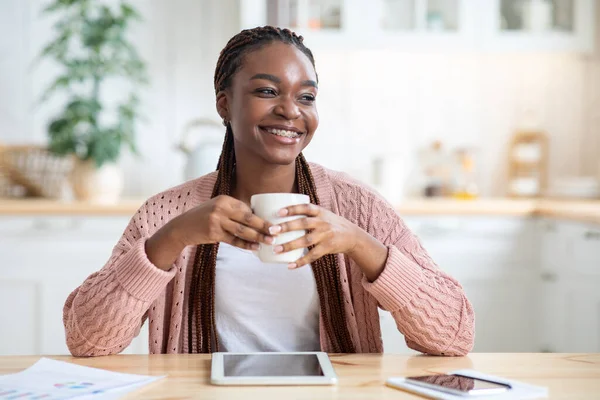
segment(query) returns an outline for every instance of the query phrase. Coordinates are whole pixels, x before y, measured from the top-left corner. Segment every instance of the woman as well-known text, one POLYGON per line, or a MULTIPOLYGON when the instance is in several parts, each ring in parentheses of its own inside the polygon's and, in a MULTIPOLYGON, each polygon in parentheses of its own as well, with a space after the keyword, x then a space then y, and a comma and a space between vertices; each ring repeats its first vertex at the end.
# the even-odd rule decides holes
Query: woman
POLYGON ((115 247, 107 265, 90 277, 68 297, 63 311, 68 348, 75 356, 93 356, 120 353, 139 332, 141 325, 149 319, 150 353, 203 353, 217 351, 284 351, 383 352, 377 307, 390 311, 410 348, 433 355, 464 355, 473 348, 474 312, 458 282, 439 270, 391 206, 374 192, 345 175, 305 161, 301 151, 310 143, 319 122, 315 103, 318 81, 312 53, 292 31, 267 26, 243 31, 230 40, 220 54, 215 73, 216 108, 227 130, 217 171, 154 196, 139 209, 115 247), (279 215, 303 215, 307 217, 275 227, 253 214, 248 204, 253 193, 294 192, 310 195, 311 204, 284 208, 279 215), (275 249, 279 252, 306 247, 311 250, 290 266, 263 264, 250 252, 261 243, 271 244, 275 235, 297 229, 308 229, 305 237, 275 249))

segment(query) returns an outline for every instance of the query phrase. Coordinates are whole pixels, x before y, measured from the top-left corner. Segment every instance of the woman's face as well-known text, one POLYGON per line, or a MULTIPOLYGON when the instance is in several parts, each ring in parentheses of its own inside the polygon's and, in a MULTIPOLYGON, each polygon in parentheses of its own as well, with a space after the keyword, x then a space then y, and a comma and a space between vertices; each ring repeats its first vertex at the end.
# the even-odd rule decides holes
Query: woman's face
POLYGON ((317 93, 316 73, 308 57, 294 46, 276 41, 245 55, 241 66, 233 77, 231 87, 222 94, 217 96, 217 105, 220 115, 230 120, 235 142, 236 157, 258 158, 269 164, 286 165, 292 164, 300 152, 309 144, 318 125, 318 115, 315 101, 317 93))

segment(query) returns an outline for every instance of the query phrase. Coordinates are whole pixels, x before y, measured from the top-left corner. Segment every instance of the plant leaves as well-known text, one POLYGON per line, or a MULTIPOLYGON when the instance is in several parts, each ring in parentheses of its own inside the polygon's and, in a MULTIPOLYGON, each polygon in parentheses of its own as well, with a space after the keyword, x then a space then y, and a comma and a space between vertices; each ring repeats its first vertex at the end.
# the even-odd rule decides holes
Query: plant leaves
POLYGON ((50 136, 49 150, 53 153, 62 156, 72 153, 76 145, 76 139, 73 133, 72 121, 64 117, 60 117, 51 122, 48 129, 50 136))
POLYGON ((118 132, 113 129, 107 129, 105 130, 99 130, 93 133, 88 144, 89 152, 88 156, 95 161, 97 166, 99 167, 108 162, 116 162, 119 157, 122 141, 118 132))
POLYGON ((71 82, 71 78, 67 75, 57 77, 54 82, 45 90, 42 96, 39 101, 41 103, 46 101, 56 90, 68 88, 71 82))
POLYGON ((142 20, 141 15, 129 4, 125 2, 121 3, 121 10, 122 18, 125 20, 131 19, 140 21, 142 20))
POLYGON ((137 155, 135 140, 135 126, 138 119, 139 98, 134 94, 116 109, 117 122, 111 126, 101 126, 98 116, 104 107, 98 99, 98 89, 107 76, 122 77, 137 85, 148 82, 146 66, 133 45, 126 40, 127 29, 130 21, 141 20, 141 16, 129 2, 121 1, 119 9, 115 12, 110 8, 96 0, 55 0, 45 8, 44 12, 60 14, 61 19, 54 24, 55 38, 47 44, 39 55, 39 59, 50 58, 64 66, 64 71, 55 79, 42 96, 43 102, 58 90, 73 92, 87 86, 79 84, 88 84, 92 89, 87 97, 79 93, 71 98, 60 115, 56 116, 48 125, 49 145, 52 152, 63 155, 73 153, 83 160, 94 160, 98 167, 107 162, 115 162, 124 146, 137 155), (81 43, 87 51, 75 54, 70 51, 73 43, 81 43))

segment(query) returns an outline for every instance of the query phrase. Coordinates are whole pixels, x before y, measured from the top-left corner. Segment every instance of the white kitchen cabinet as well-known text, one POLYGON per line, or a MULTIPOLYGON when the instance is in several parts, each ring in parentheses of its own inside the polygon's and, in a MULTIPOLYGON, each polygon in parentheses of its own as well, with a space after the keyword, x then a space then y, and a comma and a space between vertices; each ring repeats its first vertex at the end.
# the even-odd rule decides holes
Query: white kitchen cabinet
POLYGON ((468 0, 375 0, 367 2, 360 0, 240 0, 240 21, 242 29, 265 25, 271 25, 289 28, 305 37, 309 45, 317 49, 362 48, 401 48, 405 50, 450 49, 465 49, 472 48, 476 36, 473 31, 474 25, 474 14, 469 12, 468 0))
MULTIPOLYGON (((88 276, 102 267, 107 261, 114 246, 128 223, 129 218, 113 217, 0 217, 0 252, 3 262, 0 268, 0 319, 7 322, 0 327, 0 355, 25 354, 68 354, 62 321, 62 309, 67 296, 88 276)), ((148 353, 147 334, 143 331, 124 352, 148 353)))
POLYGON ((540 346, 542 350, 554 352, 600 352, 600 226, 596 225, 550 220, 540 221, 540 237, 542 253, 542 261, 540 275, 541 284, 539 308, 539 326, 540 346))
MULTIPOLYGON (((438 216, 409 216, 404 219, 408 226, 420 239, 426 249, 440 268, 459 280, 474 308, 476 317, 476 337, 474 351, 483 352, 600 352, 600 251, 600 226, 596 225, 547 219, 492 217, 438 216)), ((398 348, 393 325, 382 323, 383 338, 392 342, 393 351, 406 352, 406 348, 398 348)))
POLYGON ((371 1, 351 0, 240 0, 240 24, 242 29, 266 25, 272 25, 290 28, 306 38, 308 44, 316 49, 364 48, 397 49, 408 51, 546 51, 592 52, 594 47, 595 0, 491 0, 479 1, 457 0, 375 0, 371 1))
POLYGON ((480 47, 484 50, 517 51, 561 51, 592 52, 594 47, 594 25, 599 22, 594 20, 596 0, 485 0, 487 5, 484 11, 482 21, 483 31, 481 37, 480 47))

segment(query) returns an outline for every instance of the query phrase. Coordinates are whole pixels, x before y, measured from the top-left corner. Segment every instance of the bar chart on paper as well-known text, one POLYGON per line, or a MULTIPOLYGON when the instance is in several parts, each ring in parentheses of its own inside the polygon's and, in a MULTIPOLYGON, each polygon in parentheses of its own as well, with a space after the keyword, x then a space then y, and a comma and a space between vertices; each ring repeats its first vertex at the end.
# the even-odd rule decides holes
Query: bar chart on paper
POLYGON ((85 367, 65 362, 42 358, 32 366, 21 372, 14 374, 0 376, 0 400, 31 400, 35 399, 54 400, 103 397, 115 392, 122 394, 130 389, 134 389, 162 378, 160 377, 117 373, 94 368, 85 367))

